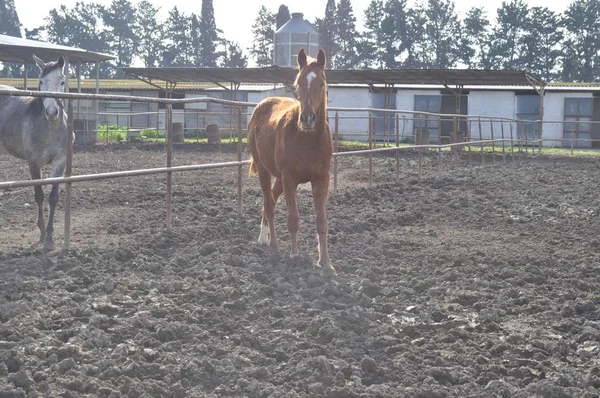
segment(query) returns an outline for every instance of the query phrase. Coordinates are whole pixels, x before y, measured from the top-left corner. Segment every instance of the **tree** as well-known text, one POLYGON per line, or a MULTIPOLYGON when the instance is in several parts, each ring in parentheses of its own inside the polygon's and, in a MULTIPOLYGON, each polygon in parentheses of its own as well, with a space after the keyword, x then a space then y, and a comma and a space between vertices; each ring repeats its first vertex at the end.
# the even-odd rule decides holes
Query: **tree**
POLYGON ((290 13, 288 8, 286 5, 282 4, 279 8, 278 12, 276 16, 276 27, 275 29, 277 30, 287 22, 290 18, 290 13))
POLYGON ((252 26, 252 32, 253 36, 252 45, 249 49, 251 56, 259 67, 271 66, 273 63, 273 42, 276 23, 276 15, 270 11, 264 6, 259 9, 259 13, 252 26))
MULTIPOLYGON (((0 0, 0 34, 16 37, 22 37, 21 32, 21 24, 15 7, 14 0, 0 0)), ((0 72, 0 76, 5 77, 22 77, 22 69, 20 64, 10 63, 4 63, 3 66, 2 72, 0 72)))
POLYGON ((486 16, 482 7, 472 7, 467 13, 462 26, 461 33, 461 60, 468 68, 489 69, 491 67, 489 59, 490 45, 490 23, 486 16))
POLYGON ((225 51, 223 51, 223 55, 220 64, 221 67, 238 68, 243 68, 247 66, 247 56, 243 55, 242 50, 239 44, 228 40, 224 40, 225 51))
POLYGON ((573 81, 597 81, 600 70, 598 63, 599 59, 600 37, 600 3, 596 0, 576 0, 568 6, 563 15, 563 25, 565 29, 565 35, 566 41, 563 47, 567 49, 563 61, 563 77, 568 80, 573 81))
POLYGON ((454 6, 454 3, 449 0, 428 0, 428 6, 425 10, 425 38, 424 42, 425 50, 431 57, 429 66, 438 69, 442 69, 454 67, 459 57, 458 39, 460 35, 458 19, 454 6))
MULTIPOLYGON (((44 29, 50 42, 83 49, 96 52, 110 52, 105 36, 106 34, 100 22, 101 18, 101 9, 97 4, 91 3, 77 2, 72 9, 68 9, 64 5, 57 9, 52 9, 46 19, 46 25, 44 29)), ((83 76, 95 76, 95 65, 85 63, 81 65, 81 72, 83 76)), ((101 77, 111 77, 115 68, 110 68, 110 64, 102 63, 101 68, 101 77)))
POLYGON ((491 38, 492 47, 490 52, 491 63, 492 67, 499 69, 523 69, 523 53, 525 52, 524 37, 528 19, 528 6, 521 0, 512 0, 508 3, 503 1, 502 5, 497 11, 497 23, 493 31, 491 38))
POLYGON ((383 19, 381 23, 381 36, 380 40, 382 44, 382 61, 386 68, 395 68, 399 66, 401 53, 406 50, 407 44, 407 17, 406 0, 388 0, 385 4, 383 11, 384 12, 383 19))
POLYGON ((418 4, 417 6, 408 10, 407 14, 406 45, 405 43, 406 54, 406 58, 403 65, 408 68, 421 68, 426 67, 431 64, 428 53, 426 51, 424 38, 425 36, 425 28, 426 18, 424 8, 418 4))
POLYGON ((194 66, 203 66, 202 51, 202 34, 200 25, 200 21, 196 14, 192 13, 189 23, 190 21, 189 43, 190 47, 189 54, 190 52, 189 60, 190 64, 194 66))
POLYGON ((337 11, 335 0, 327 0, 324 18, 315 20, 315 25, 319 34, 319 44, 326 54, 330 62, 335 57, 339 50, 337 39, 338 36, 337 21, 336 17, 337 11))
MULTIPOLYGON (((136 35, 134 26, 136 13, 132 3, 128 0, 113 0, 109 8, 101 7, 102 18, 107 28, 106 34, 106 38, 110 51, 117 56, 116 67, 126 67, 131 65, 138 45, 138 39, 136 35)), ((115 77, 125 77, 124 72, 121 70, 115 70, 115 77)))
POLYGON ((364 14, 364 24, 366 29, 359 44, 360 49, 361 59, 365 67, 369 68, 375 65, 375 66, 383 69, 384 47, 382 38, 383 34, 381 26, 384 17, 383 10, 383 0, 371 0, 364 14))
POLYGON ((16 37, 22 37, 21 32, 21 26, 14 2, 14 0, 0 0, 0 34, 16 37))
POLYGON ((216 26, 214 14, 213 1, 211 0, 202 0, 202 6, 200 20, 200 40, 201 44, 200 57, 200 66, 207 67, 214 67, 216 66, 219 55, 216 51, 216 48, 220 41, 216 26))
POLYGON ((525 48, 523 56, 523 62, 527 71, 541 78, 545 81, 555 80, 559 76, 557 68, 559 58, 562 53, 560 45, 564 36, 560 27, 558 15, 553 12, 546 7, 533 7, 530 12, 523 41, 525 48))
POLYGON ((134 28, 135 35, 138 37, 139 45, 137 53, 145 67, 154 67, 158 66, 163 47, 162 42, 164 34, 163 25, 155 17, 161 9, 156 7, 148 0, 143 0, 138 3, 134 28))
POLYGON ((358 46, 357 38, 358 34, 355 25, 356 21, 350 0, 341 0, 337 8, 335 23, 338 35, 336 40, 339 46, 339 53, 334 54, 332 61, 333 66, 338 69, 350 69, 358 67, 360 61, 357 50, 358 46))
POLYGON ((167 19, 165 22, 164 50, 162 55, 162 59, 160 63, 162 67, 181 67, 190 65, 192 48, 190 44, 191 32, 191 18, 174 6, 169 12, 167 19))

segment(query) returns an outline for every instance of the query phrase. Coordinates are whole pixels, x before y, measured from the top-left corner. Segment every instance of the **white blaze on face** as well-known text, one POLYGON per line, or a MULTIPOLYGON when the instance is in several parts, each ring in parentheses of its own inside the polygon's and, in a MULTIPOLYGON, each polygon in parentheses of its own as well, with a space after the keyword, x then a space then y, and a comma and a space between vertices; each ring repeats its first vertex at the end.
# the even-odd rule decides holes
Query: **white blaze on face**
POLYGON ((312 82, 317 76, 315 72, 310 72, 307 76, 308 89, 310 89, 310 86, 312 82))

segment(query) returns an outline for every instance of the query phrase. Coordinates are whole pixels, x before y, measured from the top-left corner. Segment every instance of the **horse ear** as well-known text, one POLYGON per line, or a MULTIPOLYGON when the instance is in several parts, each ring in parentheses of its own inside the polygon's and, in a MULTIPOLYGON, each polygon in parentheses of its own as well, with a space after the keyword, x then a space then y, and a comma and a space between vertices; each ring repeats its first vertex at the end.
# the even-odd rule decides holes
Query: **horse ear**
POLYGON ((324 69, 326 64, 326 59, 325 54, 322 48, 320 48, 317 57, 317 63, 320 68, 324 69))
POLYGON ((62 68, 64 66, 65 62, 64 58, 61 54, 58 59, 58 66, 62 68))
POLYGON ((303 48, 301 48, 298 53, 297 60, 299 68, 304 68, 307 64, 307 56, 303 48))
POLYGON ((44 61, 43 61, 34 54, 33 53, 33 57, 36 64, 40 70, 43 70, 45 66, 45 65, 44 61))

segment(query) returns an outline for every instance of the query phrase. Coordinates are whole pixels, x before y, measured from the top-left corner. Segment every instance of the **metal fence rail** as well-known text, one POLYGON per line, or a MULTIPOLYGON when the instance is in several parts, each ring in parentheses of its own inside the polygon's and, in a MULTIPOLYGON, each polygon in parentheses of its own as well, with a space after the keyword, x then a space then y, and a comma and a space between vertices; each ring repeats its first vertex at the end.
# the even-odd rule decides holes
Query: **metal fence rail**
MULTIPOLYGON (((70 236, 72 183, 79 182, 157 174, 166 174, 166 227, 169 231, 172 226, 172 173, 190 171, 233 167, 237 167, 238 213, 242 213, 242 166, 249 164, 248 160, 242 161, 242 108, 257 105, 253 103, 217 99, 208 97, 179 99, 141 97, 97 94, 63 93, 16 90, 0 90, 0 95, 67 98, 68 134, 73 135, 73 100, 82 99, 107 99, 114 100, 165 103, 165 109, 167 125, 166 144, 166 152, 167 156, 166 167, 81 175, 72 176, 72 146, 68 147, 65 177, 0 182, 0 189, 36 186, 65 183, 65 224, 64 249, 70 250, 70 236), (237 161, 231 162, 172 166, 173 135, 172 126, 173 104, 193 103, 212 102, 235 106, 237 110, 237 161)), ((438 114, 423 112, 368 108, 331 108, 330 111, 335 111, 335 128, 333 137, 335 149, 334 156, 334 181, 333 192, 337 194, 337 158, 343 156, 369 155, 369 186, 372 186, 372 154, 386 152, 396 152, 396 173, 398 177, 399 152, 409 150, 419 150, 419 177, 421 173, 422 150, 427 149, 438 150, 441 165, 441 149, 476 145, 480 145, 483 153, 483 145, 510 142, 521 142, 519 138, 508 138, 504 137, 496 139, 471 141, 471 137, 466 141, 447 144, 430 145, 417 142, 417 145, 399 146, 398 123, 396 123, 396 145, 392 147, 373 148, 372 112, 382 112, 395 113, 397 122, 399 113, 429 114, 438 117, 460 117, 464 119, 466 115, 438 114), (369 112, 369 150, 339 152, 339 115, 341 111, 362 112, 369 112)), ((505 119, 515 123, 515 119, 485 116, 470 116, 495 120, 505 119)), ((420 138, 423 131, 420 127, 416 139, 420 138)), ((525 140, 529 143, 542 141, 538 140, 525 140)), ((495 147, 493 153, 495 162, 495 147)), ((526 120, 530 123, 536 121, 526 120)))

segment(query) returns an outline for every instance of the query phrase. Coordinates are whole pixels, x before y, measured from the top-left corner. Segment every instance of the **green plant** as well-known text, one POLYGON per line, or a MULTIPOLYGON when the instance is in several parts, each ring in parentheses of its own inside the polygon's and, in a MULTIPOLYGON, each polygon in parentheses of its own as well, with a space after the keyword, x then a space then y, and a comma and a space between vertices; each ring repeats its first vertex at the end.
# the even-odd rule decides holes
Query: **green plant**
POLYGON ((126 127, 122 127, 115 124, 113 125, 106 125, 98 124, 98 137, 100 140, 117 141, 123 141, 127 139, 127 133, 128 129, 126 127))
POLYGON ((140 136, 143 138, 155 138, 153 139, 161 138, 165 138, 167 135, 163 132, 156 129, 142 129, 140 132, 140 136))

